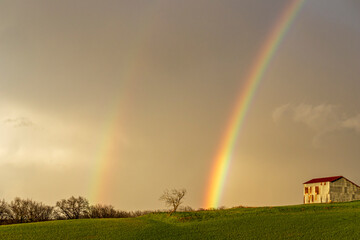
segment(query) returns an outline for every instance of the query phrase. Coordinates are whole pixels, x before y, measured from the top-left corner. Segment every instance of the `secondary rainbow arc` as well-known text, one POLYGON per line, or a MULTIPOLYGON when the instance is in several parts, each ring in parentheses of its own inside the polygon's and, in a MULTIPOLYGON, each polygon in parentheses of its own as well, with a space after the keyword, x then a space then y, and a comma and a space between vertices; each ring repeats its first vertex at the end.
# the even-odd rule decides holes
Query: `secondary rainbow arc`
POLYGON ((103 134, 101 134, 97 150, 94 156, 92 170, 89 174, 89 199, 91 203, 108 203, 112 191, 111 176, 114 172, 113 166, 120 162, 122 157, 121 149, 119 149, 119 142, 121 142, 121 135, 124 122, 123 118, 125 105, 128 101, 132 93, 130 90, 132 85, 136 84, 137 79, 142 76, 140 70, 146 63, 146 44, 154 30, 158 25, 160 18, 158 13, 161 9, 161 0, 150 2, 146 14, 148 21, 139 25, 138 36, 128 47, 128 51, 124 52, 126 61, 121 68, 122 72, 120 75, 122 85, 116 97, 112 100, 112 104, 103 125, 103 134))

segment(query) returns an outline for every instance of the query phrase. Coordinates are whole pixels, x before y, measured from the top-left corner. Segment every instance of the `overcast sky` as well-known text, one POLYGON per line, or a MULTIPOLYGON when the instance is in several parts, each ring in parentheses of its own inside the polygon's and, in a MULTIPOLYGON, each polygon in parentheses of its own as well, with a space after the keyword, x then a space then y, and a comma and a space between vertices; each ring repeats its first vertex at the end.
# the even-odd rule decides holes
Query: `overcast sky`
MULTIPOLYGON (((184 187, 189 191, 184 204, 197 208, 202 207, 211 166, 246 74, 277 19, 288 5, 290 0, 184 1, 147 0, 111 1, 37 1, 0 0, 0 198, 10 200, 18 196, 54 204, 59 199, 81 195, 93 201, 114 205, 118 209, 128 210, 165 208, 158 199, 164 189, 184 187), (100 174, 96 174, 98 164, 108 167, 100 174)), ((360 2, 356 0, 307 0, 272 60, 252 103, 236 145, 221 204, 230 207, 240 205, 257 206, 295 204, 302 203, 302 183, 312 178, 336 175, 342 175, 360 185, 360 152, 360 2)))

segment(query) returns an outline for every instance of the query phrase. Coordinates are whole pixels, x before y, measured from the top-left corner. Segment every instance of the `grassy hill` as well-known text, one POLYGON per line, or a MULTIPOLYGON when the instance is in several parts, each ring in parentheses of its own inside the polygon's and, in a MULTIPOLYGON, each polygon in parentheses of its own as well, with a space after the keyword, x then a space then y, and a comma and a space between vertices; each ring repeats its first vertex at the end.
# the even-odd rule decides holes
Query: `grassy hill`
POLYGON ((276 207, 246 208, 238 208, 222 210, 177 213, 170 217, 164 213, 151 214, 137 218, 119 219, 89 219, 57 221, 0 226, 0 240, 33 239, 152 239, 360 239, 360 201, 357 202, 276 207))

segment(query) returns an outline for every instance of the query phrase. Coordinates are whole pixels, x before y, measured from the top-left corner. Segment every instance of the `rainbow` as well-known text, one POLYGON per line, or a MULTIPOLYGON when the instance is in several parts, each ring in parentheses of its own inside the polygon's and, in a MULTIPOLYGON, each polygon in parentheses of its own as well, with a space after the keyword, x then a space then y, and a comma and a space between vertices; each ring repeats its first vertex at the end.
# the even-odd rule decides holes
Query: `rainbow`
POLYGON ((102 131, 99 137, 99 141, 92 160, 92 166, 88 176, 89 182, 88 196, 91 204, 102 203, 108 204, 111 198, 111 192, 114 192, 113 178, 115 173, 114 168, 118 168, 121 163, 123 139, 122 133, 122 129, 125 122, 126 103, 131 99, 131 88, 137 83, 138 79, 142 77, 140 69, 146 64, 147 54, 147 41, 148 41, 161 20, 158 13, 161 6, 161 1, 157 0, 147 4, 147 12, 143 12, 148 20, 138 26, 138 36, 123 54, 126 61, 119 68, 121 72, 119 79, 122 83, 117 95, 111 101, 112 105, 107 107, 108 111, 107 117, 102 125, 102 131))
POLYGON ((218 207, 223 191, 227 174, 229 169, 235 144, 247 113, 253 99, 256 91, 273 57, 276 52, 298 13, 306 0, 292 0, 285 8, 285 9, 277 21, 259 52, 245 80, 245 84, 242 88, 240 93, 237 98, 234 110, 231 116, 216 156, 213 163, 208 184, 206 191, 204 204, 206 208, 214 208, 218 207))
POLYGON ((101 142, 100 147, 95 157, 95 161, 91 178, 90 187, 90 201, 93 203, 103 203, 108 200, 108 189, 107 185, 109 185, 111 181, 111 168, 115 163, 116 159, 118 158, 120 153, 118 148, 120 144, 121 138, 120 136, 121 132, 121 119, 120 113, 117 109, 113 114, 112 113, 107 121, 103 136, 100 142, 101 142))

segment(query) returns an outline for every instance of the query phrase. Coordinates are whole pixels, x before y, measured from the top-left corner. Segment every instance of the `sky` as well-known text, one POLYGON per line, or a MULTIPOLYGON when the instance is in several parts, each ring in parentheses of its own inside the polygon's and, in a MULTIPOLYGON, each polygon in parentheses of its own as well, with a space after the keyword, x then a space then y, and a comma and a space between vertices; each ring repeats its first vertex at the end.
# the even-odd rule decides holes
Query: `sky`
MULTIPOLYGON (((140 0, 118 1, 80 1, 0 0, 0 197, 11 201, 16 195, 54 205, 56 201, 74 195, 87 197, 91 203, 111 204, 122 210, 165 209, 159 198, 165 189, 187 188, 184 204, 196 208, 203 207, 211 167, 238 96, 245 84, 245 76, 276 21, 290 1, 286 0, 263 1, 259 0, 191 1, 140 0)), ((278 48, 255 94, 236 142, 220 205, 228 207, 243 205, 250 206, 302 204, 302 183, 312 178, 342 175, 359 184, 360 152, 360 65, 360 3, 356 0, 306 0, 278 48)))

